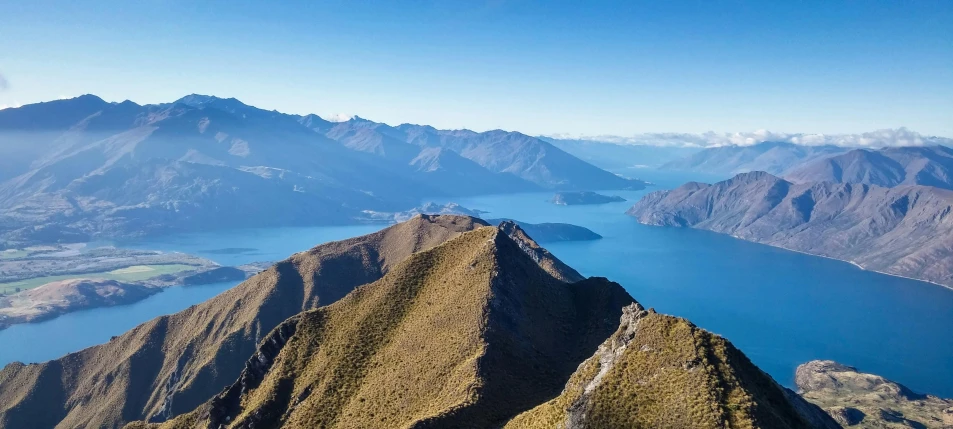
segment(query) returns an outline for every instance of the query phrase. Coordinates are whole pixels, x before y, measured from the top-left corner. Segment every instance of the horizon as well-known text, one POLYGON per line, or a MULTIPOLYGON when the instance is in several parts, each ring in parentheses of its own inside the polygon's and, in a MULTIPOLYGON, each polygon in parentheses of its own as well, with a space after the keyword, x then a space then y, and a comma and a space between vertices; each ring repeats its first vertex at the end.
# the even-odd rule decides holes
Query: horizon
POLYGON ((906 128, 931 136, 953 136, 953 32, 945 24, 953 20, 953 2, 853 3, 808 2, 791 5, 742 4, 730 2, 661 4, 609 2, 582 5, 560 2, 494 1, 472 4, 419 2, 379 5, 364 3, 289 3, 278 5, 232 5, 204 8, 176 1, 83 8, 56 0, 0 6, 0 33, 18 36, 0 55, 0 106, 16 106, 92 92, 107 100, 129 99, 153 105, 186 93, 227 94, 253 106, 295 114, 356 115, 387 123, 426 123, 442 129, 517 130, 531 135, 624 136, 651 133, 730 133, 763 130, 832 135, 906 128))
MULTIPOLYGON (((467 128, 437 128, 448 131, 468 131, 480 133, 498 131, 510 133, 518 133, 538 138, 572 141, 588 141, 609 144, 640 146, 693 148, 713 148, 731 146, 750 146, 766 143, 783 143, 808 146, 836 146, 862 148, 918 146, 953 146, 953 139, 943 136, 927 135, 905 127, 892 129, 878 129, 860 133, 846 134, 832 134, 801 132, 776 132, 762 129, 750 131, 718 132, 710 130, 698 133, 689 133, 672 131, 643 133, 626 136, 612 135, 529 134, 517 129, 503 129, 499 128, 478 130, 467 128)), ((107 100, 97 94, 87 93, 72 97, 64 97, 18 106, 0 106, 0 111, 44 103, 68 100, 91 96, 110 104, 119 104, 125 102, 131 102, 139 106, 156 106, 176 103, 188 97, 205 97, 221 100, 233 100, 251 108, 288 115, 302 117, 313 115, 332 123, 346 122, 357 119, 394 127, 405 125, 431 126, 425 123, 414 123, 406 122, 395 124, 380 121, 358 115, 349 115, 345 118, 338 115, 325 116, 315 113, 289 113, 274 109, 265 109, 245 102, 235 97, 221 96, 209 94, 191 93, 166 101, 155 103, 142 103, 128 99, 120 100, 107 100)))

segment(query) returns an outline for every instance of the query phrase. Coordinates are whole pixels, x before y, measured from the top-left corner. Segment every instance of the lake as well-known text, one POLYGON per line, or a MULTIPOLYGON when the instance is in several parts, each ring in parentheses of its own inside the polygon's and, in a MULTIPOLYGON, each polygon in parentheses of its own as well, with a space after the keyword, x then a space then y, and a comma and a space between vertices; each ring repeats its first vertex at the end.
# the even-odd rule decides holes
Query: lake
MULTIPOLYGON (((528 222, 565 222, 585 226, 604 236, 602 240, 583 242, 543 243, 550 251, 585 275, 603 276, 619 283, 646 307, 685 318, 704 328, 725 336, 783 385, 792 386, 795 366, 811 359, 832 359, 900 382, 917 391, 953 398, 953 290, 922 282, 864 271, 850 264, 756 244, 705 231, 644 226, 622 213, 647 191, 604 192, 629 198, 627 202, 590 206, 556 206, 547 202, 551 193, 488 196, 446 199, 435 202, 457 202, 468 208, 488 211, 486 218, 506 217, 528 222)), ((231 287, 231 283, 171 289, 133 305, 82 311, 41 323, 15 326, 0 332, 0 365, 14 360, 41 361, 105 341, 150 318, 189 307, 231 287)), ((131 247, 189 252, 229 265, 283 258, 322 242, 363 234, 379 229, 382 225, 362 225, 342 227, 255 229, 170 236, 127 245, 131 247)), ((624 173, 656 182, 659 188, 673 187, 689 179, 710 181, 709 177, 631 170, 624 173)))

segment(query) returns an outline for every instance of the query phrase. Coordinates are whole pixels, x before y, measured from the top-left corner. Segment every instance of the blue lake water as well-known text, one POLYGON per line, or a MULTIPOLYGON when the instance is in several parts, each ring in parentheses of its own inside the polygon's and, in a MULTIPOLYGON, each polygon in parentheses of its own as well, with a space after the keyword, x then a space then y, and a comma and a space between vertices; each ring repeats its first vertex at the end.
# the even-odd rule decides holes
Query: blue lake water
MULTIPOLYGON (((939 286, 860 270, 848 263, 791 252, 704 231, 643 226, 622 213, 646 191, 606 192, 629 198, 628 202, 591 206, 555 206, 545 201, 552 196, 547 193, 447 199, 471 208, 489 211, 486 217, 506 217, 529 222, 565 222, 585 226, 604 236, 602 240, 587 242, 543 243, 553 253, 585 275, 601 275, 621 284, 645 306, 689 319, 699 326, 727 337, 757 364, 784 385, 792 386, 794 367, 810 359, 831 359, 899 381, 919 391, 953 398, 953 291, 939 286)), ((230 287, 231 283, 171 289, 133 305, 76 312, 44 323, 15 326, 0 332, 0 365, 14 360, 40 361, 103 342, 156 315, 171 313, 202 301, 230 287)), ((322 242, 368 233, 381 227, 377 224, 344 227, 256 229, 172 236, 136 243, 131 247, 182 251, 197 254, 227 265, 282 258, 322 242)), ((624 173, 656 182, 661 189, 676 186, 689 179, 711 181, 709 177, 688 177, 679 174, 629 170, 624 173)))

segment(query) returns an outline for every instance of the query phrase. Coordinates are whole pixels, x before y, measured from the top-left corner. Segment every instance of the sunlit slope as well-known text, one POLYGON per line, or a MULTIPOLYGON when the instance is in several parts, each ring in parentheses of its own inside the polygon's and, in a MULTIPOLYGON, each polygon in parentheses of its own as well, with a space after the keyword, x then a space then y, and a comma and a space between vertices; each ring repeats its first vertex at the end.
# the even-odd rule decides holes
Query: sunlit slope
POLYGON ((158 421, 189 411, 218 393, 240 374, 247 358, 254 353, 261 339, 280 323, 299 312, 337 301, 358 286, 378 279, 397 263, 415 252, 431 248, 463 232, 485 225, 481 220, 463 216, 421 216, 370 235, 326 244, 292 256, 213 299, 175 314, 154 319, 106 343, 43 364, 25 365, 14 362, 0 371, 0 428, 120 427, 127 422, 146 419, 158 421))
POLYGON ((374 427, 493 427, 559 394, 572 371, 617 327, 622 308, 633 301, 619 285, 597 277, 571 284, 558 280, 542 268, 499 228, 486 227, 460 236, 436 248, 412 256, 376 282, 360 288, 337 303, 296 316, 274 330, 232 386, 194 412, 163 424, 162 428, 223 427, 365 428, 374 427))

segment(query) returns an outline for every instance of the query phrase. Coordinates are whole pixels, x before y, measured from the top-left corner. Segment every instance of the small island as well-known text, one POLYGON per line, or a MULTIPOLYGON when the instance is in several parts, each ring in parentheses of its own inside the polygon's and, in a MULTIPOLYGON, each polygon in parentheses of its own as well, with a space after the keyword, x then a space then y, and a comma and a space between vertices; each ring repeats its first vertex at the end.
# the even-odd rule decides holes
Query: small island
POLYGON ((597 240, 604 237, 584 227, 576 225, 563 223, 540 223, 536 224, 528 223, 511 219, 486 219, 486 222, 492 225, 497 225, 506 221, 515 223, 521 228, 531 237, 540 243, 570 241, 582 241, 597 240))
POLYGON ((627 200, 618 196, 613 196, 603 195, 595 192, 587 191, 574 191, 570 192, 557 192, 550 202, 557 205, 586 205, 603 204, 615 202, 624 202, 627 200))

